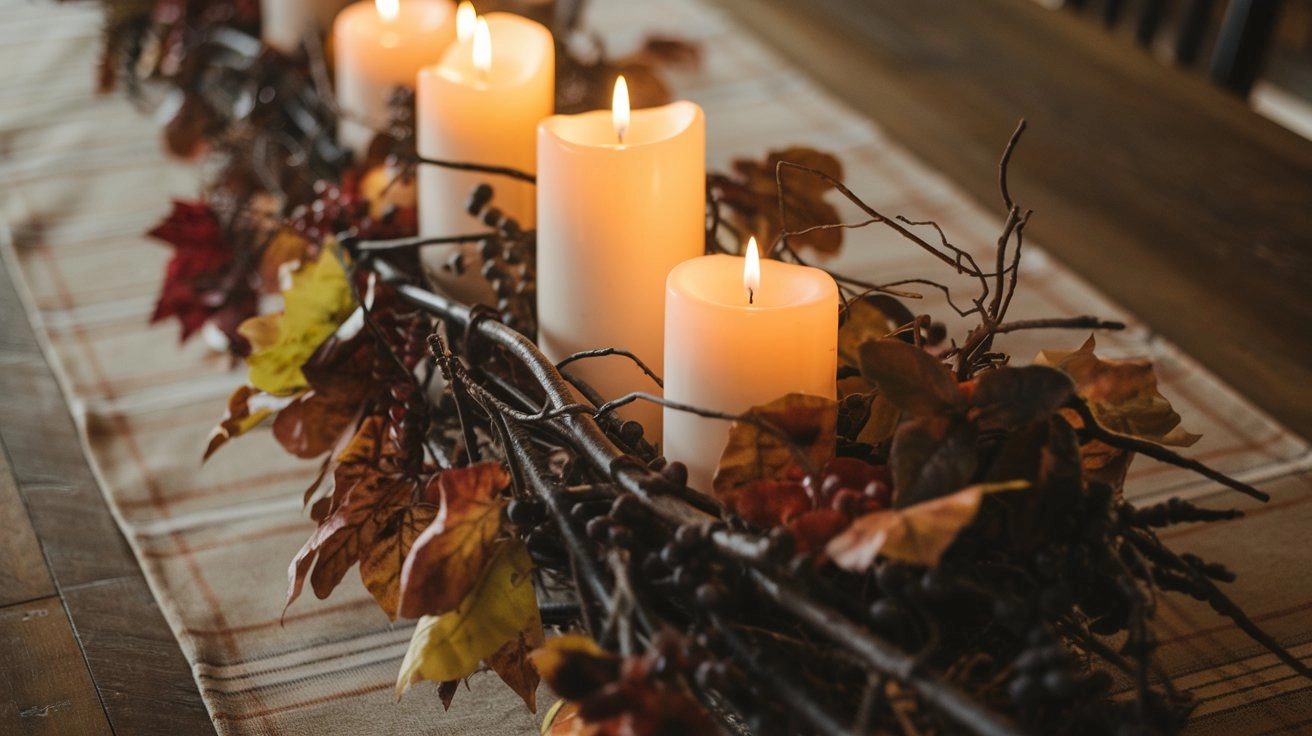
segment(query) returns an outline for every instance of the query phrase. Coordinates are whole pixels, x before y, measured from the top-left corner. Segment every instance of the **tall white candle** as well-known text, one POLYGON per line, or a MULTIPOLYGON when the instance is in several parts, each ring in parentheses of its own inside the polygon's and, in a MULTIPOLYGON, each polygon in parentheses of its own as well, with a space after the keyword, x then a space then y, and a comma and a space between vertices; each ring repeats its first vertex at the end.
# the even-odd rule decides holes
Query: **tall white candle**
POLYGON ((287 55, 296 52, 308 34, 315 34, 321 38, 331 26, 334 18, 351 0, 260 0, 262 41, 287 55))
MULTIPOLYGON (((738 414, 792 392, 832 398, 836 396, 838 292, 835 280, 822 270, 769 260, 759 262, 759 279, 749 292, 745 282, 745 258, 714 254, 683 262, 669 273, 666 290, 665 397, 672 401, 721 412, 738 414)), ((707 492, 727 440, 729 423, 667 408, 664 417, 664 456, 687 464, 690 486, 707 492)))
MULTIPOLYGON (((614 110, 550 117, 539 126, 537 208, 539 346, 556 362, 575 352, 611 347, 630 350, 659 373, 663 353, 665 277, 675 265, 705 251, 705 125, 702 110, 691 102, 677 102, 661 107, 633 111, 621 142, 614 110)), ((609 399, 637 390, 659 392, 658 388, 625 358, 614 356, 581 361, 567 368, 609 399)), ((650 441, 660 437, 660 408, 640 401, 620 413, 643 423, 650 441)))
POLYGON ((338 141, 363 156, 377 129, 385 128, 388 121, 388 100, 395 87, 414 87, 419 69, 438 62, 455 36, 453 3, 447 0, 363 0, 349 6, 338 15, 334 25, 336 97, 344 117, 339 124, 338 141))
MULTIPOLYGON (((552 114, 554 103, 554 42, 548 29, 532 20, 506 13, 484 15, 487 52, 482 62, 475 55, 484 46, 475 34, 450 46, 439 64, 419 71, 417 94, 417 151, 424 157, 511 168, 530 173, 537 171, 536 140, 538 123, 552 114)), ((425 164, 419 168, 419 234, 430 237, 470 233, 486 229, 466 211, 466 202, 477 184, 487 182, 494 186, 493 205, 528 229, 535 226, 535 193, 532 183, 479 172, 460 171, 425 164)), ((439 277, 452 249, 447 246, 428 246, 422 254, 428 272, 439 277)), ((465 248, 471 262, 476 248, 465 248)))

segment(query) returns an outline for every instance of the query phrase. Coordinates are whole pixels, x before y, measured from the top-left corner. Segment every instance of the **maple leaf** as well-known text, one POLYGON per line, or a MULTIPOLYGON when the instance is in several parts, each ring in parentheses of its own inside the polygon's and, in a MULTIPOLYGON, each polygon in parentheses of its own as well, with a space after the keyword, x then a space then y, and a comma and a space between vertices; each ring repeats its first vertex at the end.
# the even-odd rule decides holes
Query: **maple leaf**
POLYGON ((984 496, 991 493, 1029 488, 1027 481, 1011 481, 1001 483, 972 486, 938 498, 901 509, 877 511, 857 518, 847 530, 830 541, 826 547, 826 552, 838 567, 854 572, 864 572, 872 566, 878 556, 913 564, 935 567, 961 531, 974 520, 984 496))
POLYGON ((232 274, 237 251, 224 235, 222 227, 212 210, 204 203, 173 200, 173 210, 166 219, 150 231, 149 235, 172 246, 175 251, 167 264, 165 277, 150 321, 155 322, 171 317, 177 318, 181 328, 181 340, 185 341, 206 323, 212 321, 242 351, 246 345, 236 332, 236 324, 256 313, 256 294, 239 274, 232 274))
POLYGON ((224 415, 219 424, 211 431, 203 460, 207 460, 224 444, 256 426, 269 416, 286 406, 290 401, 285 398, 274 397, 251 387, 242 385, 229 396, 224 415))
POLYGON ((291 285, 283 292, 284 310, 281 314, 264 316, 244 323, 239 331, 251 341, 254 350, 248 359, 250 385, 272 395, 283 396, 295 393, 308 387, 302 367, 322 342, 335 332, 340 324, 350 316, 356 307, 348 279, 341 261, 345 256, 337 247, 327 244, 316 260, 303 264, 291 277, 291 285))
POLYGON ((267 293, 279 293, 285 275, 284 270, 289 267, 294 267, 310 256, 311 244, 306 238, 287 227, 282 227, 273 236, 260 254, 260 261, 257 271, 259 275, 261 290, 267 293))
POLYGON ((273 435, 289 453, 306 459, 317 457, 333 449, 355 421, 363 405, 382 388, 372 377, 375 362, 378 358, 376 344, 368 333, 360 331, 347 340, 336 334, 325 340, 301 368, 309 388, 295 396, 278 414, 273 423, 273 435))
POLYGON ((402 664, 397 683, 398 698, 415 682, 420 680, 447 681, 464 677, 474 672, 480 662, 519 637, 532 622, 540 620, 532 578, 532 562, 522 541, 512 538, 499 547, 480 580, 455 610, 438 616, 425 616, 420 619, 402 664))
POLYGON ((318 526, 288 567, 289 591, 284 611, 300 596, 307 574, 317 598, 325 599, 340 582, 350 568, 358 563, 363 583, 390 618, 395 618, 399 604, 401 568, 415 540, 436 518, 440 498, 435 480, 422 484, 413 475, 406 473, 394 442, 388 440, 388 427, 383 417, 368 417, 339 458, 333 473, 335 488, 318 526))
MULTIPOLYGON (((1161 444, 1188 447, 1202 437, 1182 429, 1180 417, 1159 390, 1152 362, 1143 359, 1107 360, 1095 356, 1095 338, 1091 337, 1076 351, 1044 350, 1035 358, 1035 364, 1052 366, 1066 373, 1074 382, 1079 395, 1085 399, 1098 422, 1111 430, 1161 444)), ((1134 454, 1095 440, 1085 444, 1081 449, 1086 478, 1107 483, 1120 492, 1134 454)), ((1063 410, 1062 414, 1077 430, 1084 424, 1073 410, 1063 410)))
MULTIPOLYGON (((780 224, 782 219, 784 229, 794 232, 821 225, 832 225, 841 223, 837 209, 822 197, 834 188, 824 180, 809 172, 785 167, 780 176, 784 188, 783 213, 779 213, 780 201, 776 170, 781 160, 821 171, 836 180, 842 179, 842 165, 833 155, 800 146, 770 152, 764 162, 747 159, 735 160, 732 165, 738 178, 713 180, 720 192, 720 201, 726 204, 743 229, 756 234, 761 242, 772 245, 781 233, 780 224)), ((821 253, 834 254, 842 248, 843 231, 839 228, 828 228, 794 236, 790 239, 793 244, 811 248, 821 253)))
POLYGON ((728 440, 712 483, 712 489, 717 498, 732 506, 736 503, 736 497, 744 487, 762 480, 800 479, 798 460, 792 448, 799 449, 815 468, 821 468, 836 452, 837 438, 836 433, 838 406, 834 400, 802 394, 789 394, 767 404, 750 408, 746 414, 767 422, 783 432, 788 441, 749 422, 734 421, 730 426, 728 440))
POLYGON ((540 676, 530 659, 530 654, 545 643, 545 637, 539 613, 535 610, 534 616, 516 638, 504 645, 494 653, 485 658, 485 663, 494 672, 524 701, 531 712, 537 712, 536 693, 540 680, 540 676))
POLYGON ((416 540, 405 562, 401 575, 402 593, 400 611, 405 617, 445 613, 456 608, 477 583, 490 560, 503 526, 503 510, 507 502, 501 493, 510 483, 510 475, 496 462, 484 462, 468 467, 442 471, 436 478, 441 500, 440 522, 431 526, 416 540))

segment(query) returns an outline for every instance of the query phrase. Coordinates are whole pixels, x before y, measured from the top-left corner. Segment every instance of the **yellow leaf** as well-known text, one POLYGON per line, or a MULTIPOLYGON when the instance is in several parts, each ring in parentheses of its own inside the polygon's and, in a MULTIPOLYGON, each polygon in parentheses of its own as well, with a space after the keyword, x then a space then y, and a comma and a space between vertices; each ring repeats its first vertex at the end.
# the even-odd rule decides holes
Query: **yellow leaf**
POLYGON ((480 662, 517 637, 535 617, 539 616, 532 578, 532 564, 525 545, 520 540, 509 540, 498 550, 483 577, 456 610, 439 616, 425 616, 420 619, 403 662, 397 683, 398 699, 413 682, 424 679, 438 682, 462 678, 474 672, 480 662))
POLYGON ((228 441, 255 427, 267 417, 286 406, 292 399, 273 397, 248 386, 240 386, 230 397, 223 417, 219 425, 211 431, 208 444, 202 460, 207 460, 217 449, 228 441))
POLYGON ((308 384, 301 368, 316 350, 354 310, 355 305, 347 275, 341 262, 342 255, 339 249, 330 243, 325 245, 318 259, 304 264, 292 275, 290 287, 283 292, 284 312, 280 315, 268 315, 247 320, 238 331, 256 346, 247 361, 250 370, 249 381, 252 386, 275 396, 285 396, 307 388, 308 384))
POLYGON ((825 550, 837 566, 853 572, 862 572, 870 568, 878 556, 918 565, 935 566, 960 532, 973 521, 985 494, 1029 488, 1028 481, 1010 481, 1001 483, 971 486, 951 494, 904 508, 877 511, 856 519, 848 529, 830 541, 825 550))

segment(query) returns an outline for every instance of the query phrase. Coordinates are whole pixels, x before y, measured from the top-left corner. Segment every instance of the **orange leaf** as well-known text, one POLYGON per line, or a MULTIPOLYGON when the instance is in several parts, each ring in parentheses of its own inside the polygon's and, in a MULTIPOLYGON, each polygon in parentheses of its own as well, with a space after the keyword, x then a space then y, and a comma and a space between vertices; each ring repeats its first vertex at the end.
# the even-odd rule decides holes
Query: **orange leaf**
POLYGON ((536 713, 536 692, 541 678, 529 658, 530 653, 545 643, 545 638, 539 613, 534 615, 533 619, 518 636, 485 659, 487 666, 493 671, 517 694, 523 699, 530 711, 536 713))
POLYGON ((782 432, 788 440, 748 422, 732 422, 728 441, 712 484, 715 496, 733 506, 736 496, 747 486, 761 480, 775 480, 800 479, 797 473, 799 463, 793 448, 799 449, 814 467, 819 470, 835 454, 837 442, 836 432, 838 409, 837 403, 825 398, 800 394, 789 394, 767 404, 751 408, 747 413, 768 423, 782 432))
POLYGON ((484 462, 473 466, 442 471, 430 485, 437 489, 429 492, 441 500, 440 523, 432 525, 414 543, 401 571, 401 615, 409 617, 439 614, 454 610, 473 588, 491 558, 503 521, 502 511, 507 502, 501 493, 510 483, 510 477, 498 463, 484 462))
POLYGON ((901 509, 877 511, 858 518, 845 532, 831 540, 826 547, 826 552, 840 568, 855 572, 867 571, 879 556, 917 565, 935 566, 961 531, 973 521, 985 494, 994 492, 1023 489, 1030 485, 1024 480, 1003 483, 972 486, 948 495, 901 509))

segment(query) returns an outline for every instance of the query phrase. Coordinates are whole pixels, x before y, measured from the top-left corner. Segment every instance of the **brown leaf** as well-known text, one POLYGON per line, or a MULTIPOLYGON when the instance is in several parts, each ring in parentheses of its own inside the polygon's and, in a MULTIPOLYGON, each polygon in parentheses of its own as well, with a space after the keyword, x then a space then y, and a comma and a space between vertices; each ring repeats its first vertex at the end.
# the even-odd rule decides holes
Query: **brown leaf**
POLYGON ((261 253, 258 271, 261 291, 274 294, 280 293, 283 268, 289 264, 297 264, 309 256, 310 244, 307 238, 284 226, 272 237, 261 253))
POLYGON ((740 486, 726 498, 726 503, 730 509, 748 523, 767 528, 785 524, 795 517, 812 509, 812 502, 801 482, 797 480, 777 480, 769 478, 759 478, 740 486))
POLYGON ((554 692, 566 699, 579 700, 595 692, 606 684, 620 678, 621 658, 606 653, 589 637, 576 634, 568 634, 550 639, 543 645, 529 654, 530 661, 554 692))
POLYGON ((510 484, 510 475, 496 462, 484 462, 464 468, 455 468, 439 473, 434 480, 441 503, 441 522, 428 528, 414 544, 401 572, 401 615, 408 617, 445 613, 456 608, 478 581, 495 549, 495 543, 502 530, 503 512, 506 502, 501 492, 510 484))
POLYGON ((823 551, 829 541, 847 528, 852 523, 846 514, 830 509, 818 509, 807 512, 788 522, 787 527, 792 534, 795 541, 795 549, 798 555, 816 551, 823 551))
POLYGON ((993 429, 1012 430, 1052 416, 1075 394, 1075 387, 1069 377, 1059 370, 1041 365, 1022 367, 1003 367, 980 375, 970 401, 969 418, 985 431, 993 429))
POLYGON ((859 442, 877 445, 884 443, 893 437, 903 414, 884 394, 878 394, 871 403, 869 415, 856 439, 859 442))
POLYGON ((250 430, 288 403, 288 399, 271 396, 244 384, 234 391, 228 400, 224 415, 218 426, 211 431, 208 444, 202 460, 208 460, 218 448, 230 440, 250 430))
POLYGON ((434 483, 420 484, 418 479, 404 472, 397 460, 396 444, 388 439, 388 426, 382 417, 368 417, 341 455, 333 472, 335 488, 322 510, 320 524, 289 566, 289 592, 284 612, 300 594, 307 574, 317 598, 326 598, 355 564, 359 563, 362 581, 390 618, 395 618, 399 601, 401 570, 412 543, 435 519, 440 501, 434 483))
POLYGON ((1002 491, 1020 490, 1029 487, 1026 481, 1013 481, 1004 483, 972 486, 943 497, 897 510, 879 511, 857 518, 847 530, 829 542, 825 550, 839 568, 855 572, 867 571, 879 556, 907 563, 935 567, 961 531, 974 521, 984 494, 1002 491))
POLYGON ((530 653, 545 643, 545 638, 539 613, 517 637, 486 658, 485 662, 510 688, 524 700, 530 712, 536 713, 536 692, 541 678, 529 658, 530 653))
POLYGON ((438 683, 438 694, 445 710, 449 710, 451 704, 458 689, 461 680, 456 679, 454 680, 449 680, 438 683))
POLYGON ((977 430, 973 424, 949 417, 927 416, 903 422, 897 429, 890 452, 890 464, 894 479, 894 498, 896 507, 904 507, 945 495, 963 487, 972 479, 978 467, 977 430))
POLYGON ((335 448, 343 435, 355 422, 364 403, 380 388, 371 376, 377 347, 369 333, 362 332, 347 341, 335 336, 328 338, 301 369, 311 389, 300 394, 278 414, 273 423, 273 434, 284 449, 295 456, 308 459, 317 457, 335 448))
POLYGON ((865 343, 859 348, 861 374, 878 386, 881 393, 897 408, 914 416, 938 415, 953 412, 964 408, 966 398, 945 365, 922 349, 897 339, 881 339, 865 343))
MULTIPOLYGON (((795 232, 814 227, 841 223, 837 209, 822 198, 834 187, 811 172, 785 167, 780 176, 784 188, 783 213, 780 213, 779 188, 776 179, 776 169, 781 160, 818 170, 838 180, 842 179, 842 165, 835 156, 804 147, 794 147, 770 152, 764 162, 744 159, 733 161, 733 168, 739 179, 729 180, 730 186, 724 187, 720 199, 730 210, 744 230, 756 234, 761 242, 769 244, 779 238, 781 220, 785 229, 795 232)), ((841 249, 844 231, 840 228, 828 228, 794 236, 790 240, 793 244, 811 248, 822 253, 832 254, 841 249)))
POLYGON ((892 297, 885 294, 869 294, 848 304, 838 335, 839 365, 859 369, 861 364, 860 347, 866 343, 886 338, 889 333, 914 320, 914 315, 903 305, 892 297))
MULTIPOLYGON (((1114 431, 1165 445, 1191 447, 1201 436, 1185 431, 1180 425, 1180 417, 1159 390, 1152 364, 1147 360, 1104 360, 1093 354, 1096 344, 1092 336, 1076 351, 1042 351, 1034 363, 1056 367, 1071 377, 1080 396, 1084 398, 1100 424, 1114 431)), ((1093 440, 1080 447, 1086 480, 1109 483, 1119 494, 1134 454, 1093 440)), ((1083 425, 1082 419, 1072 410, 1063 410, 1062 416, 1077 429, 1083 425)))
MULTIPOLYGON (((800 479, 798 459, 790 445, 782 438, 751 423, 734 421, 730 427, 728 441, 712 483, 715 496, 732 506, 736 495, 743 487, 760 480, 800 479)), ((746 413, 768 423, 784 433, 793 446, 807 458, 815 469, 819 469, 835 454, 837 441, 836 433, 838 406, 836 402, 825 398, 800 394, 790 394, 762 406, 753 407, 746 413)))

